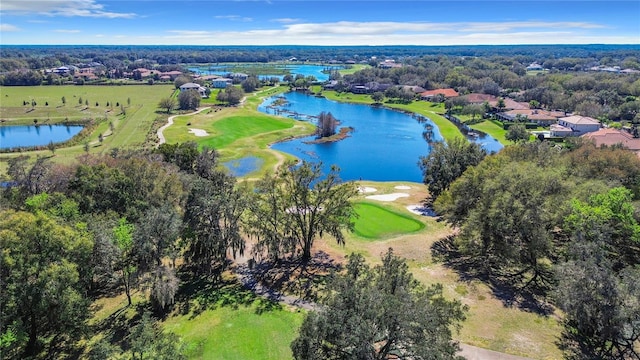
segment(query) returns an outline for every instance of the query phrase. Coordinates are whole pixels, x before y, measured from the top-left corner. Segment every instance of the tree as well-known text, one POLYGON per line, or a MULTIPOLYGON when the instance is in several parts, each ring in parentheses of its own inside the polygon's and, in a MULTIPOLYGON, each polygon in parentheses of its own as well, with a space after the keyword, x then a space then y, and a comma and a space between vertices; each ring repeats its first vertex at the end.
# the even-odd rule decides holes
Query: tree
POLYGON ((159 312, 164 313, 168 307, 174 303, 175 295, 177 294, 179 286, 179 281, 175 274, 175 269, 162 265, 156 268, 153 273, 152 283, 150 295, 150 299, 153 306, 159 312))
POLYGON ((194 80, 190 77, 185 75, 178 75, 174 81, 174 85, 176 89, 178 89, 183 85, 187 83, 191 82, 194 80))
POLYGON ((216 99, 222 102, 226 102, 230 105, 238 105, 244 96, 244 92, 240 88, 233 86, 229 86, 218 93, 216 99))
POLYGON ((196 110, 200 106, 200 102, 202 98, 198 91, 191 89, 185 91, 181 91, 178 97, 178 103, 181 110, 196 110))
POLYGON ((325 233, 333 236, 339 244, 345 244, 343 230, 351 230, 353 226, 352 219, 355 215, 350 199, 358 193, 354 183, 342 183, 339 178, 339 169, 333 165, 328 174, 323 177, 321 163, 311 163, 304 161, 299 166, 289 163, 280 169, 276 176, 268 174, 256 185, 253 203, 249 231, 258 238, 257 250, 266 252, 274 258, 280 258, 283 254, 301 255, 301 259, 304 263, 311 259, 311 248, 317 237, 325 233))
POLYGON ((175 260, 178 256, 178 249, 177 242, 182 224, 180 216, 174 208, 169 204, 164 204, 161 206, 148 209, 143 215, 135 227, 134 238, 134 243, 136 250, 138 264, 142 270, 151 270, 162 265, 162 259, 167 256, 175 260))
POLYGON ((444 298, 442 285, 433 285, 426 289, 420 286, 408 270, 408 266, 390 250, 382 257, 382 264, 372 269, 366 264, 361 254, 350 254, 345 274, 333 275, 328 285, 327 295, 320 310, 309 314, 301 326, 298 337, 290 344, 295 359, 388 359, 392 354, 400 358, 421 359, 454 359, 459 348, 452 338, 452 330, 460 328, 460 322, 465 319, 466 307, 457 301, 449 301, 444 298))
POLYGON ((122 285, 124 286, 125 293, 128 301, 128 305, 132 306, 131 292, 137 269, 136 269, 133 237, 134 225, 127 222, 126 218, 121 218, 116 226, 113 230, 113 242, 118 251, 117 256, 113 265, 114 269, 119 272, 122 285))
POLYGON ((384 93, 379 91, 375 92, 371 95, 372 100, 376 103, 381 103, 384 98, 384 93))
POLYGON ((176 100, 172 97, 165 97, 160 100, 158 104, 158 107, 165 109, 168 115, 177 105, 176 100))
POLYGON ((525 125, 517 123, 518 124, 512 124, 507 131, 505 135, 505 139, 515 142, 524 142, 529 140, 530 136, 529 132, 527 130, 525 125))
POLYGON ((485 109, 483 105, 481 104, 468 104, 463 107, 462 112, 464 114, 471 115, 472 117, 472 121, 476 121, 475 120, 477 116, 481 116, 485 113, 485 109))
POLYGON ((424 183, 428 186, 431 197, 434 199, 447 189, 452 182, 462 175, 467 168, 479 164, 486 155, 486 151, 477 143, 470 142, 463 138, 456 138, 451 140, 447 143, 443 142, 438 142, 432 145, 432 149, 428 156, 421 158, 419 164, 422 170, 424 183))
POLYGON ((330 136, 335 135, 338 121, 330 112, 321 112, 318 116, 318 120, 316 130, 316 136, 321 138, 330 136))
POLYGON ((242 190, 235 188, 235 178, 218 171, 209 179, 201 178, 195 181, 185 206, 183 240, 185 246, 184 255, 185 261, 199 272, 211 274, 217 277, 226 269, 228 252, 234 257, 238 254, 244 254, 245 242, 240 233, 241 226, 240 219, 247 206, 247 197, 242 190))
POLYGON ((242 81, 241 86, 245 93, 249 93, 255 91, 259 86, 260 88, 260 80, 254 75, 248 77, 244 81, 242 81))
POLYGON ((140 360, 182 360, 186 359, 182 343, 176 334, 169 332, 165 332, 157 322, 153 319, 148 312, 144 312, 139 323, 132 327, 127 338, 129 344, 133 359, 140 360))
POLYGON ((83 295, 86 290, 82 288, 92 247, 92 241, 88 233, 81 228, 66 225, 41 211, 33 213, 7 210, 0 212, 0 246, 3 250, 0 256, 2 307, 0 314, 0 334, 5 334, 10 327, 16 335, 16 347, 22 350, 22 358, 30 358, 45 349, 49 357, 54 358, 61 356, 58 352, 62 346, 81 337, 86 329, 90 303, 83 295))

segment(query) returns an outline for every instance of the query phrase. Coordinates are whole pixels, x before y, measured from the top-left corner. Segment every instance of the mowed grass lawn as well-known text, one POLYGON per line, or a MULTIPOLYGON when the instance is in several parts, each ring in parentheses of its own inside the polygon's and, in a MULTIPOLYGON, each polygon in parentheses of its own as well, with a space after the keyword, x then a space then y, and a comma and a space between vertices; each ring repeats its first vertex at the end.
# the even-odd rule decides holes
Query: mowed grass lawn
POLYGON ((360 202, 353 205, 358 216, 355 220, 354 232, 359 236, 371 240, 383 239, 394 235, 412 233, 423 229, 425 225, 407 215, 398 213, 376 204, 360 202))
MULTIPOLYGON (((88 85, 80 86, 61 86, 0 87, 0 119, 4 120, 3 125, 33 124, 35 118, 39 124, 50 124, 94 118, 99 120, 98 127, 84 140, 91 144, 90 153, 107 153, 114 148, 138 148, 148 144, 147 139, 155 120, 166 115, 158 114, 157 104, 161 98, 171 96, 175 89, 173 85, 164 85, 92 86, 88 85), (23 102, 31 99, 37 103, 33 111, 30 106, 22 106, 23 102), (104 136, 102 144, 98 140, 99 134, 104 136), (66 98, 66 104, 62 104, 62 97, 66 98), (78 104, 81 97, 84 104, 78 104), (121 107, 126 111, 123 115, 121 107), (112 133, 110 123, 113 127, 112 133)), ((74 146, 59 148, 52 160, 58 162, 72 162, 79 155, 84 153, 83 145, 79 144, 74 146)), ((27 152, 32 156, 51 156, 49 150, 27 152)), ((1 154, 1 160, 17 154, 1 154)))
POLYGON ((192 314, 169 317, 164 323, 165 330, 174 332, 181 337, 186 344, 188 359, 251 359, 272 360, 292 359, 290 344, 297 335, 298 329, 304 317, 304 313, 285 309, 275 309, 258 313, 254 306, 224 307, 205 311, 192 318, 192 314))

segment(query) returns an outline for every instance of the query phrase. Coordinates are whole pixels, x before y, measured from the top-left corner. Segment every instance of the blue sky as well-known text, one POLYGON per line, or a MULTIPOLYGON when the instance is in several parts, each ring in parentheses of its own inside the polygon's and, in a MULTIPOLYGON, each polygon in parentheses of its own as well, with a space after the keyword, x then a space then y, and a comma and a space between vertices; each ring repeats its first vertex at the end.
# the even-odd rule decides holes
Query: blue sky
POLYGON ((640 0, 612 1, 494 1, 416 0, 408 1, 386 0, 288 0, 247 1, 213 0, 179 1, 144 0, 0 0, 0 44, 24 44, 225 45, 459 45, 544 44, 640 44, 640 0))

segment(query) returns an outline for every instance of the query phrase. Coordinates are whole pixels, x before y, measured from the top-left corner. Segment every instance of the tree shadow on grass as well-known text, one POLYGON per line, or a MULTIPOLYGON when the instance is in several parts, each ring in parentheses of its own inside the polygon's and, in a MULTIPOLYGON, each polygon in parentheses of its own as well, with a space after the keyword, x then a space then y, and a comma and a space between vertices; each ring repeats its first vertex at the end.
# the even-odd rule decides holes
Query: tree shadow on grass
POLYGON ((469 282, 473 280, 478 280, 488 285, 495 297, 501 301, 505 307, 515 308, 545 316, 551 316, 554 310, 546 297, 551 290, 551 285, 543 282, 530 282, 525 278, 525 274, 517 274, 501 273, 496 270, 490 259, 483 259, 477 256, 471 256, 463 254, 455 243, 454 236, 449 236, 436 242, 431 246, 432 256, 435 262, 440 262, 457 273, 462 281, 469 282))
POLYGON ((234 277, 224 277, 220 278, 203 275, 195 275, 191 272, 187 270, 182 270, 177 273, 181 281, 180 288, 176 297, 175 307, 178 313, 182 315, 190 314, 189 318, 193 319, 207 310, 211 310, 223 307, 230 307, 233 309, 255 306, 255 313, 260 314, 268 311, 272 311, 282 309, 281 305, 271 300, 262 298, 249 289, 244 288, 240 282, 234 277))
POLYGON ((317 301, 318 297, 318 289, 322 288, 333 271, 341 271, 342 266, 333 260, 327 252, 320 251, 313 254, 311 259, 306 263, 294 258, 283 259, 277 262, 269 261, 263 261, 254 265, 252 270, 256 278, 266 287, 278 292, 285 294, 290 294, 309 301, 317 301))

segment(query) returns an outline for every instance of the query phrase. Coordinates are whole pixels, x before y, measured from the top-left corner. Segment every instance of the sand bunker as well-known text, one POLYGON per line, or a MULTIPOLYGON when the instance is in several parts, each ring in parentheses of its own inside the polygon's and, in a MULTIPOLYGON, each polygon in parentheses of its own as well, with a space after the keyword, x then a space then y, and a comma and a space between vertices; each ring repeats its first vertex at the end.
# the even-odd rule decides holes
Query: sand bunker
POLYGON ((189 133, 191 133, 198 137, 202 137, 210 135, 206 132, 207 131, 201 129, 189 128, 189 133))
POLYGON ((407 197, 409 197, 409 194, 405 193, 390 193, 392 194, 388 194, 374 195, 368 196, 365 198, 369 199, 381 201, 394 201, 400 198, 407 197))
POLYGON ((376 192, 377 190, 376 188, 370 187, 363 187, 361 186, 357 188, 360 193, 369 193, 376 192))
POLYGON ((395 189, 402 190, 408 190, 412 188, 410 186, 402 185, 398 185, 400 186, 395 186, 395 189))
POLYGON ((424 206, 425 205, 410 205, 406 208, 411 212, 420 215, 433 217, 437 216, 435 212, 432 208, 424 206))

